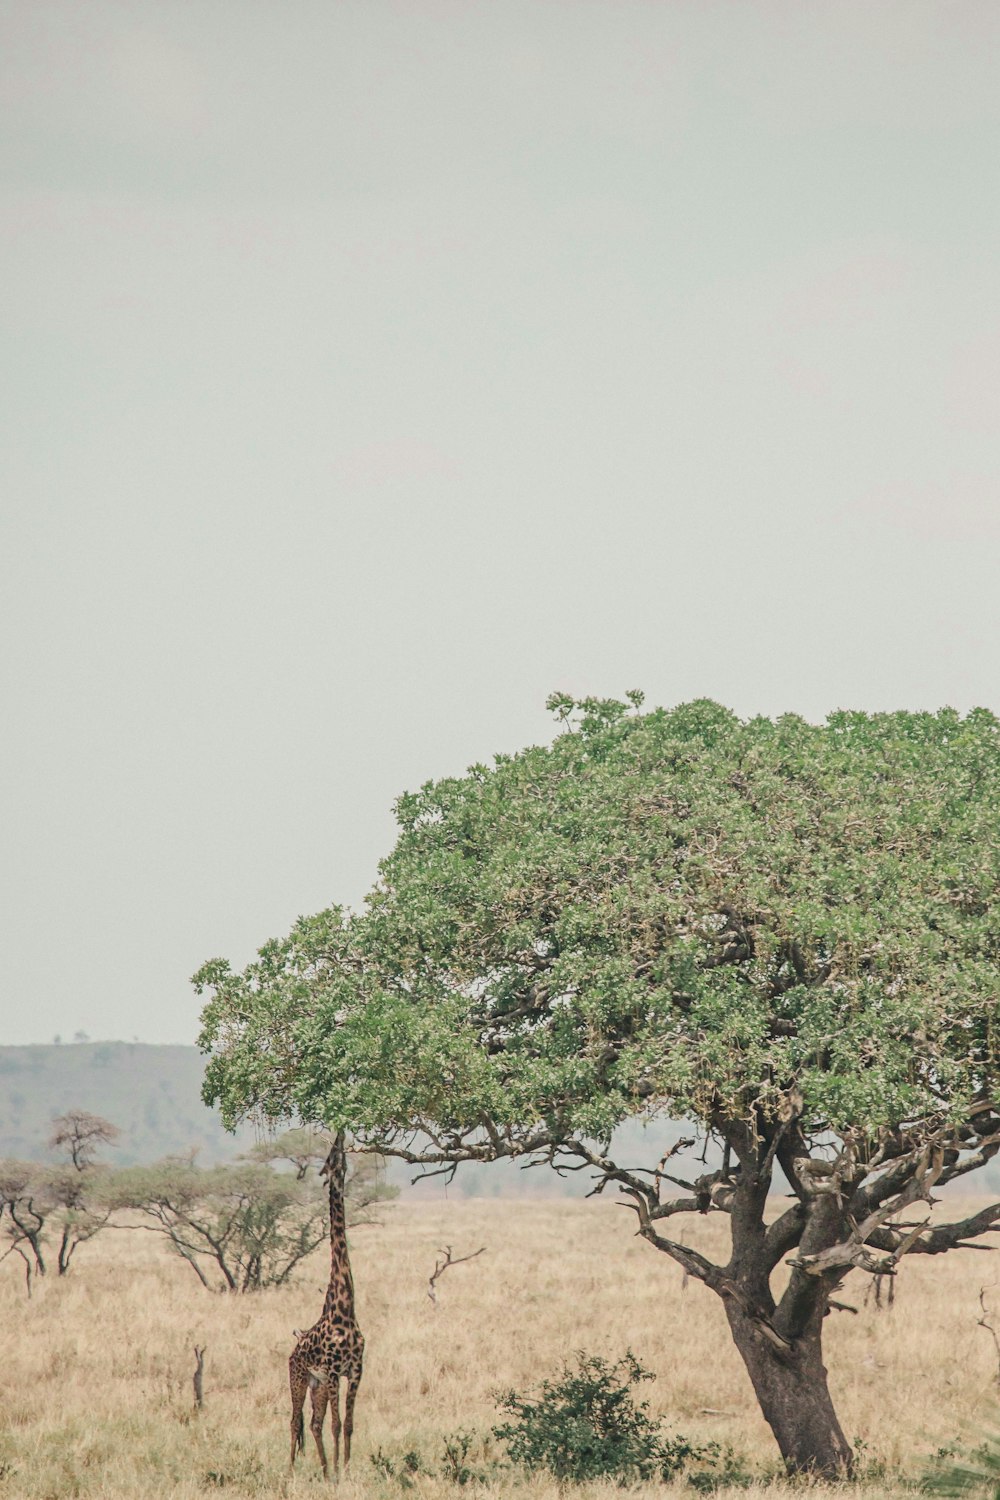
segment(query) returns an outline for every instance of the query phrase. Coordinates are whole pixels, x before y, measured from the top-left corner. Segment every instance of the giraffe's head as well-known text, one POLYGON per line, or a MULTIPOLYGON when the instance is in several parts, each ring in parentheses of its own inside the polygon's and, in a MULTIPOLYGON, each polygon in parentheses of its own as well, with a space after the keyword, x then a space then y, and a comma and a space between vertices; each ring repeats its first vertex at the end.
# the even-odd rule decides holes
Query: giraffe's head
POLYGON ((345 1131, 341 1128, 335 1137, 323 1166, 320 1169, 320 1175, 343 1183, 346 1171, 345 1131))

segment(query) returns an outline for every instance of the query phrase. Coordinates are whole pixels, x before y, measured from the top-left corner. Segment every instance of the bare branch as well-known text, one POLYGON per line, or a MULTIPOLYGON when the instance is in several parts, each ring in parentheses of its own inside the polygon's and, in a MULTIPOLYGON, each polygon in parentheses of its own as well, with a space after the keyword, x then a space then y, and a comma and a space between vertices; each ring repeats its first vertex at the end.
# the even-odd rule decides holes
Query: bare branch
POLYGON ((428 1295, 433 1304, 437 1305, 437 1282, 446 1270, 452 1266, 474 1259, 485 1252, 486 1247, 482 1247, 478 1250, 467 1255, 453 1258, 451 1246, 447 1246, 439 1252, 439 1258, 429 1279, 428 1286, 428 1295))
MULTIPOLYGON (((659 1196, 661 1178, 668 1176, 664 1170, 667 1162, 676 1154, 695 1145, 695 1138, 681 1137, 665 1153, 658 1164, 654 1174, 654 1183, 657 1194, 659 1196)), ((680 1186, 689 1187, 687 1183, 679 1182, 675 1177, 669 1177, 669 1180, 680 1186)))
POLYGON ((986 1305, 985 1298, 986 1286, 980 1288, 978 1299, 983 1314, 977 1321, 977 1326, 984 1328, 991 1335, 997 1359, 997 1371, 994 1377, 996 1384, 1000 1385, 1000 1339, 993 1324, 988 1321, 989 1311, 986 1305))
POLYGON ((652 1211, 648 1199, 648 1190, 637 1194, 632 1188, 624 1188, 625 1195, 633 1201, 625 1206, 630 1206, 636 1212, 639 1222, 639 1234, 658 1249, 671 1256, 686 1272, 721 1294, 726 1280, 723 1270, 690 1247, 659 1235, 652 1226, 652 1211))
POLYGON ((650 1185, 634 1172, 621 1168, 608 1158, 593 1150, 584 1141, 570 1140, 559 1144, 558 1148, 561 1153, 577 1157, 600 1172, 603 1178, 594 1192, 601 1192, 608 1182, 616 1182, 623 1190, 634 1196, 641 1197, 650 1211, 657 1205, 659 1195, 657 1186, 650 1185))
POLYGON ((410 1179, 411 1186, 438 1176, 445 1176, 447 1186, 453 1181, 459 1162, 450 1162, 443 1165, 419 1172, 410 1179))

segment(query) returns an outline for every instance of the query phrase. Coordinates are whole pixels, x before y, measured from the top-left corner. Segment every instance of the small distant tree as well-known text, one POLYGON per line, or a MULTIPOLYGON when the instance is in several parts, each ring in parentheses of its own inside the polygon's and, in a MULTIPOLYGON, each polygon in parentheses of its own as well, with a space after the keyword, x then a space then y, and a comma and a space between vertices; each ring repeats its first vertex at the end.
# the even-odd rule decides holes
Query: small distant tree
POLYGON ((53 1128, 48 1143, 50 1148, 64 1152, 75 1170, 81 1174, 94 1164, 102 1147, 114 1143, 121 1135, 120 1129, 108 1120, 80 1109, 73 1109, 63 1115, 55 1117, 52 1122, 53 1128))
POLYGON ((0 1193, 5 1211, 2 1236, 9 1243, 5 1254, 17 1253, 29 1270, 40 1275, 47 1274, 46 1256, 49 1243, 54 1243, 56 1268, 59 1275, 67 1274, 75 1252, 108 1224, 111 1212, 110 1173, 94 1166, 83 1173, 65 1164, 51 1165, 16 1161, 0 1162, 0 1193))
POLYGON ((76 1249, 107 1226, 114 1206, 109 1169, 99 1165, 97 1159, 102 1148, 115 1142, 121 1135, 119 1127, 102 1117, 80 1109, 74 1109, 54 1119, 48 1146, 63 1153, 67 1160, 42 1174, 45 1192, 59 1237, 57 1249, 57 1268, 60 1275, 67 1274, 76 1249))
POLYGON ((92 1165, 82 1172, 65 1164, 42 1171, 43 1190, 58 1239, 56 1250, 56 1263, 59 1276, 67 1273, 76 1250, 108 1225, 113 1209, 113 1174, 107 1169, 92 1165))
POLYGON ((0 1231, 7 1246, 0 1259, 15 1253, 25 1265, 28 1290, 30 1296, 32 1274, 46 1275, 43 1234, 50 1206, 41 1181, 38 1164, 12 1159, 0 1160, 0 1231))
POLYGON ((29 1289, 31 1273, 46 1275, 46 1246, 54 1236, 57 1274, 66 1275, 76 1250, 108 1225, 112 1209, 109 1172, 96 1161, 101 1147, 117 1139, 121 1131, 111 1122, 82 1110, 72 1110, 54 1120, 48 1145, 64 1154, 66 1160, 55 1165, 11 1160, 0 1163, 0 1218, 8 1247, 4 1254, 16 1253, 25 1263, 29 1289))
POLYGON ((138 1226, 163 1235, 174 1252, 188 1264, 206 1289, 240 1293, 285 1283, 296 1265, 321 1243, 326 1233, 324 1202, 290 1174, 277 1174, 262 1164, 246 1163, 202 1169, 190 1160, 172 1158, 151 1166, 128 1169, 117 1175, 116 1200, 119 1207, 138 1210, 145 1221, 138 1226))

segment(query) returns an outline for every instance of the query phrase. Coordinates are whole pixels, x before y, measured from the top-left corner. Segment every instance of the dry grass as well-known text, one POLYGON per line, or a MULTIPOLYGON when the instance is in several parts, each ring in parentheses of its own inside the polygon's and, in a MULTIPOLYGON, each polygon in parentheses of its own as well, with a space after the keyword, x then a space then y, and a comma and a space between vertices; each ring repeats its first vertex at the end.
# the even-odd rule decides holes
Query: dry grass
MULTIPOLYGON (((353 1245, 359 1319, 368 1339, 368 1361, 359 1401, 353 1476, 343 1489, 366 1500, 402 1494, 397 1484, 379 1477, 368 1456, 380 1447, 393 1456, 414 1447, 436 1466, 443 1436, 461 1428, 486 1432, 496 1417, 491 1391, 530 1385, 577 1348, 616 1355, 629 1346, 659 1377, 648 1393, 676 1431, 733 1445, 762 1477, 749 1494, 788 1494, 788 1486, 774 1478, 775 1454, 715 1299, 632 1234, 628 1215, 610 1203, 467 1201, 395 1204, 381 1226, 357 1229, 353 1245), (487 1254, 442 1276, 436 1311, 425 1292, 437 1249, 447 1243, 458 1255, 487 1245, 487 1254)), ((246 1298, 213 1297, 150 1234, 111 1233, 82 1250, 71 1277, 40 1284, 30 1302, 9 1259, 0 1275, 3 1357, 0 1363, 0 1496, 202 1497, 222 1486, 229 1496, 315 1494, 319 1474, 311 1441, 290 1482, 286 1475, 288 1436, 287 1360, 294 1328, 314 1321, 322 1301, 326 1264, 320 1251, 293 1287, 246 1298), (191 1414, 194 1343, 207 1345, 204 1411, 191 1414)), ((967 1429, 994 1426, 996 1359, 988 1334, 977 1327, 979 1286, 996 1276, 990 1256, 968 1252, 905 1265, 894 1310, 831 1315, 827 1350, 834 1392, 845 1429, 888 1469, 852 1492, 869 1497, 899 1495, 934 1449, 967 1429)), ((525 1500, 555 1500, 555 1485, 509 1475, 479 1493, 520 1488, 525 1500)), ((689 1241, 721 1251, 725 1223, 714 1218, 691 1225, 689 1241)), ((442 1479, 418 1479, 415 1494, 435 1500, 459 1493, 442 1479)), ((842 1295, 860 1305, 865 1285, 858 1279, 842 1295)), ((610 1487, 588 1486, 590 1500, 622 1493, 610 1487)))

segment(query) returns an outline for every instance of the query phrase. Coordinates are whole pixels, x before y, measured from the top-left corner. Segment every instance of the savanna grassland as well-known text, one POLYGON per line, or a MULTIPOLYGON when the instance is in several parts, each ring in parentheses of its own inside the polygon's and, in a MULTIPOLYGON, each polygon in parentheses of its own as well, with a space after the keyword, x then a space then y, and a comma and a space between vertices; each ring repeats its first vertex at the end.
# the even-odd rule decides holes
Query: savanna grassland
MULTIPOLYGON (((731 1445, 758 1477, 750 1494, 789 1493, 717 1300, 632 1233, 630 1215, 609 1202, 468 1201, 396 1203, 351 1236, 359 1319, 369 1344, 347 1492, 376 1500, 402 1494, 398 1481, 379 1473, 369 1457, 380 1449, 394 1462, 413 1449, 437 1472, 445 1436, 462 1429, 484 1435, 498 1418, 491 1394, 499 1388, 528 1387, 578 1348, 615 1356, 628 1347, 659 1377, 641 1390, 676 1432, 731 1445), (439 1248, 447 1244, 457 1257, 485 1246, 487 1253, 442 1275, 436 1309, 425 1290, 439 1248)), ((317 1251, 293 1286, 242 1298, 211 1295, 150 1233, 110 1232, 82 1249, 70 1277, 38 1282, 30 1302, 11 1258, 0 1270, 3 1357, 0 1361, 0 1496, 167 1497, 184 1500, 223 1488, 231 1497, 314 1493, 321 1482, 311 1437, 289 1480, 287 1362, 295 1328, 309 1325, 320 1312, 326 1276, 326 1251, 317 1251), (207 1345, 204 1409, 192 1413, 193 1344, 207 1345)), ((904 1494, 937 1447, 995 1426, 997 1359, 988 1333, 977 1326, 979 1288, 999 1276, 989 1254, 954 1252, 943 1259, 904 1262, 893 1309, 864 1306, 865 1281, 856 1273, 840 1295, 861 1310, 831 1314, 827 1345, 833 1391, 846 1432, 861 1442, 865 1475, 851 1493, 871 1497, 904 1494)), ((555 1482, 497 1470, 480 1493, 519 1490, 527 1497, 556 1497, 555 1482)), ((715 1216, 691 1226, 688 1242, 721 1254, 726 1222, 715 1216)), ((412 1480, 416 1493, 436 1500, 459 1491, 437 1473, 412 1480)), ((680 1481, 641 1487, 660 1494, 694 1493, 680 1481)), ((594 1484, 579 1491, 593 1497, 621 1493, 614 1486, 594 1484)), ((489 1466, 496 1447, 472 1461, 489 1466)))

